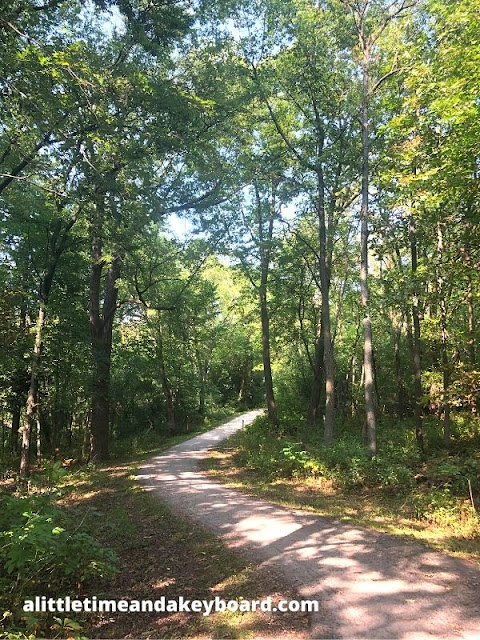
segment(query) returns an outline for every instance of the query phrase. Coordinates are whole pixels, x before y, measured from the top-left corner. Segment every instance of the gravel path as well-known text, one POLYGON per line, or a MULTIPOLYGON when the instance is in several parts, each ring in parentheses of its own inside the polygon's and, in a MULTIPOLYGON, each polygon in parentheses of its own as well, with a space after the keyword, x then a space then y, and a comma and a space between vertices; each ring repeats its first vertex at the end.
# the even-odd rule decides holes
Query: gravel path
POLYGON ((297 590, 302 598, 319 599, 321 611, 312 617, 312 638, 398 638, 412 640, 427 638, 459 638, 480 639, 480 570, 468 563, 433 551, 417 543, 291 509, 287 509, 247 496, 213 482, 198 470, 198 462, 208 450, 254 419, 260 412, 253 411, 234 419, 222 426, 176 446, 142 464, 139 470, 139 478, 145 489, 151 491, 177 512, 204 526, 248 558, 280 571, 297 590))

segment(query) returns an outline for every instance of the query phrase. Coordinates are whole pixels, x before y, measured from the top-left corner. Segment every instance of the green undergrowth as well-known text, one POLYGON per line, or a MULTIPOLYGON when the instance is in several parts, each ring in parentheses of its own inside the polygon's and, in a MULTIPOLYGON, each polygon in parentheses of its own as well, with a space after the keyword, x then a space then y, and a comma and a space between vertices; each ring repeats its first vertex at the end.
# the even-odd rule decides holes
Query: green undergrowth
POLYGON ((209 413, 203 420, 189 427, 183 426, 179 432, 172 435, 165 431, 158 431, 153 428, 149 428, 114 441, 112 444, 112 457, 118 459, 128 459, 134 457, 147 457, 156 452, 174 445, 185 440, 210 430, 241 413, 237 408, 229 407, 222 407, 212 408, 209 413))
POLYGON ((337 429, 337 440, 331 448, 324 448, 321 433, 308 431, 299 417, 282 419, 282 433, 272 436, 266 417, 262 416, 240 433, 233 436, 220 450, 221 454, 211 456, 205 465, 210 471, 231 484, 272 500, 391 532, 423 540, 439 548, 465 555, 480 561, 480 519, 475 507, 480 506, 480 422, 464 415, 455 417, 451 446, 447 451, 443 448, 440 436, 441 424, 431 417, 425 420, 426 453, 421 454, 416 446, 413 424, 408 421, 397 423, 385 421, 378 426, 378 454, 371 459, 367 455, 361 434, 352 423, 337 429))
MULTIPOLYGON (((151 599, 184 597, 193 599, 234 598, 260 599, 269 596, 283 599, 296 598, 274 575, 255 569, 228 550, 212 536, 175 515, 155 498, 142 490, 136 479, 136 465, 146 457, 148 451, 141 451, 141 455, 103 465, 79 464, 64 468, 60 462, 48 463, 23 484, 10 473, 0 485, 0 638, 23 640, 30 638, 108 638, 131 637, 154 638, 187 637, 215 637, 238 638, 282 636, 285 630, 292 638, 303 638, 309 620, 305 614, 274 615, 261 613, 248 614, 220 613, 205 617, 200 614, 64 614, 32 614, 23 612, 23 601, 35 596, 83 598, 95 596, 107 599, 151 599)), ((193 434, 182 434, 164 442, 160 450, 187 438, 193 434)))
POLYGON ((95 534, 104 513, 94 508, 87 511, 65 508, 61 503, 70 490, 67 481, 70 474, 57 463, 47 463, 41 472, 37 471, 27 483, 3 482, 0 494, 0 637, 13 638, 33 637, 38 634, 48 637, 61 637, 74 634, 81 629, 75 622, 67 617, 43 616, 23 611, 23 601, 37 596, 60 597, 79 592, 83 585, 91 582, 111 578, 116 571, 118 558, 113 548, 103 543, 95 534))

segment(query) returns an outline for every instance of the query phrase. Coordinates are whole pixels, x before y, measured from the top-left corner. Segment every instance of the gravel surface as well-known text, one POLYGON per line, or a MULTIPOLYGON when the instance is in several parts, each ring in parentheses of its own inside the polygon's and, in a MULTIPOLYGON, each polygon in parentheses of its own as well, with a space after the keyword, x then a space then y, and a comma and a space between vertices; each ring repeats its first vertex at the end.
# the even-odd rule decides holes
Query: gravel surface
POLYGON ((303 598, 319 600, 320 612, 312 615, 311 636, 317 638, 400 638, 409 640, 427 638, 457 638, 480 639, 480 569, 467 562, 438 553, 420 544, 292 509, 286 509, 258 499, 252 498, 213 482, 199 471, 198 463, 208 450, 254 419, 261 412, 251 411, 230 421, 224 425, 174 447, 142 464, 138 476, 145 489, 153 492, 174 510, 207 528, 249 559, 280 571, 303 598))

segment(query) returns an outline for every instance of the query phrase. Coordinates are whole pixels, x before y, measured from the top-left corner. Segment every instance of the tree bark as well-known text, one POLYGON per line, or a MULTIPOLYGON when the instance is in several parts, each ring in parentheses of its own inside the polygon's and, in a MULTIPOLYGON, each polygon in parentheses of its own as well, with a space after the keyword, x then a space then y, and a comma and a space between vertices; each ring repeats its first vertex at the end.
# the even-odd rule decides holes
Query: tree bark
POLYGON ((261 320, 262 336, 262 353, 266 399, 269 421, 271 426, 274 431, 278 431, 279 427, 279 423, 278 414, 274 391, 271 363, 270 342, 270 322, 268 310, 267 294, 268 278, 270 266, 271 246, 273 235, 273 229, 275 214, 275 189, 272 185, 272 201, 269 207, 268 225, 265 235, 263 208, 257 183, 255 184, 260 250, 260 276, 259 299, 261 320))
POLYGON ((394 353, 395 367, 397 386, 397 415, 400 421, 405 417, 405 389, 402 376, 401 355, 400 357, 401 349, 401 332, 400 327, 394 327, 394 353))
MULTIPOLYGON (((67 222, 57 221, 52 234, 48 242, 48 252, 50 257, 40 282, 39 291, 39 303, 36 328, 36 334, 32 356, 30 381, 26 405, 26 417, 23 425, 20 430, 22 442, 21 448, 20 475, 29 475, 29 460, 30 438, 38 413, 37 401, 38 385, 42 347, 42 334, 45 322, 46 311, 55 273, 60 259, 65 249, 69 233, 78 218, 74 216, 67 222)), ((65 203, 59 203, 58 207, 59 213, 65 203)))
POLYGON ((438 293, 440 308, 440 319, 442 354, 442 367, 443 389, 442 400, 443 422, 443 440, 446 447, 450 445, 451 433, 450 404, 448 397, 450 382, 450 374, 448 352, 447 310, 445 295, 445 284, 443 270, 443 252, 444 248, 442 223, 437 222, 437 271, 438 293))
POLYGON ((360 322, 357 320, 355 339, 354 343, 352 347, 347 371, 346 382, 346 404, 349 404, 350 408, 350 414, 352 418, 355 418, 357 414, 357 406, 354 393, 354 386, 356 382, 356 356, 357 348, 360 336, 360 322))
POLYGON ((361 119, 362 145, 362 180, 361 203, 361 259, 360 278, 361 302, 364 312, 363 324, 364 332, 364 382, 367 444, 369 455, 374 456, 377 450, 376 439, 376 421, 374 401, 374 395, 375 389, 374 378, 372 326, 369 311, 368 265, 369 181, 369 72, 369 52, 365 50, 362 68, 362 115, 361 119))
POLYGON ((324 442, 327 447, 333 443, 333 435, 335 415, 335 366, 331 330, 330 305, 330 278, 327 253, 327 231, 326 226, 323 169, 321 165, 317 171, 317 183, 318 187, 317 202, 317 212, 320 250, 319 255, 319 268, 322 308, 323 356, 325 376, 325 406, 324 429, 324 442))
POLYGON ((418 286, 416 281, 418 265, 418 256, 415 225, 413 217, 411 217, 409 231, 410 236, 411 266, 413 284, 412 305, 413 333, 413 344, 414 384, 414 410, 415 432, 417 445, 422 453, 424 450, 423 423, 421 409, 422 386, 421 379, 421 336, 419 307, 418 286))
POLYGON ((313 429, 317 427, 321 412, 321 401, 322 389, 324 386, 324 340, 321 317, 318 325, 316 334, 315 349, 313 361, 313 376, 312 380, 310 401, 308 410, 307 421, 308 426, 313 429))
POLYGON ((12 410, 11 446, 11 450, 12 454, 16 454, 18 450, 18 436, 20 428, 21 412, 21 401, 16 399, 15 404, 12 410))
POLYGON ((204 418, 205 414, 206 397, 207 381, 209 369, 208 363, 203 365, 199 359, 200 371, 200 378, 199 401, 199 405, 198 412, 201 417, 204 418))
POLYGON ((90 425, 91 433, 91 459, 96 462, 107 460, 109 456, 110 391, 112 339, 114 315, 116 310, 118 290, 116 285, 121 269, 121 259, 118 254, 114 256, 108 268, 105 285, 102 310, 100 310, 101 286, 102 271, 107 264, 102 254, 102 243, 98 224, 102 214, 98 210, 99 204, 97 204, 97 218, 92 240, 92 263, 90 277, 90 328, 92 343, 92 351, 94 364, 91 406, 91 421, 90 425))
MULTIPOLYGON (((468 276, 467 293, 467 302, 468 324, 468 350, 471 369, 476 370, 476 356, 475 333, 476 328, 475 317, 473 287, 471 275, 468 276)), ((471 411, 475 416, 478 412, 478 398, 476 394, 473 394, 471 401, 471 411)))
POLYGON ((33 430, 35 423, 37 411, 37 401, 38 381, 42 348, 42 334, 44 326, 46 313, 45 306, 45 302, 42 301, 39 306, 37 318, 35 339, 32 357, 30 381, 26 406, 26 414, 23 426, 20 431, 22 440, 21 445, 20 475, 24 476, 28 475, 30 466, 29 454, 30 448, 30 436, 33 430))
POLYGON ((274 430, 278 430, 279 426, 278 414, 274 392, 272 371, 271 366, 270 341, 270 335, 269 320, 266 291, 262 287, 259 294, 262 332, 262 351, 264 375, 266 399, 270 425, 274 430))
POLYGON ((468 347, 470 364, 473 369, 475 369, 476 363, 475 333, 475 318, 473 296, 473 288, 471 275, 468 276, 467 295, 468 328, 468 347))

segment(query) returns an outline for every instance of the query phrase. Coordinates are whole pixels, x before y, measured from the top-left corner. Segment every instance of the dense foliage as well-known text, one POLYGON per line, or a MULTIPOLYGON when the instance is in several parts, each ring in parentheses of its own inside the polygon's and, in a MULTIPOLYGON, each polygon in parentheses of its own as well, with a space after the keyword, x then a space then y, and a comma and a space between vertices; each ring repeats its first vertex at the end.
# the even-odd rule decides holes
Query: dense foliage
MULTIPOLYGON (((479 0, 278 0, 198 2, 15 0, 0 13, 0 341, 0 450, 2 469, 17 467, 25 478, 35 464, 70 458, 99 462, 149 441, 153 444, 206 423, 219 409, 234 410, 263 405, 269 410, 264 440, 252 446, 253 462, 274 473, 298 471, 298 467, 331 475, 339 485, 413 486, 418 467, 443 446, 450 490, 479 503, 478 408, 480 385, 477 312, 479 299, 480 49, 479 0), (398 438, 384 437, 394 423, 398 438)), ((19 541, 25 527, 46 568, 64 553, 61 514, 48 504, 42 512, 27 496, 24 510, 7 499, 3 535, 19 541)), ((0 544, 0 560, 10 573, 28 565, 29 549, 0 544)), ((100 566, 102 552, 93 546, 86 566, 100 566)))

